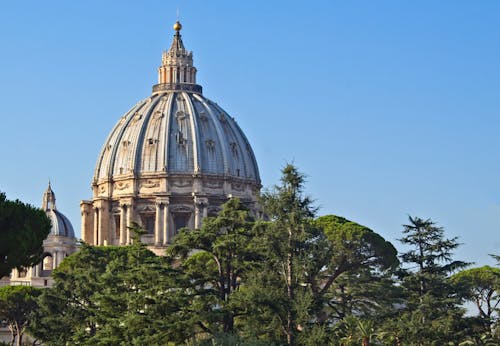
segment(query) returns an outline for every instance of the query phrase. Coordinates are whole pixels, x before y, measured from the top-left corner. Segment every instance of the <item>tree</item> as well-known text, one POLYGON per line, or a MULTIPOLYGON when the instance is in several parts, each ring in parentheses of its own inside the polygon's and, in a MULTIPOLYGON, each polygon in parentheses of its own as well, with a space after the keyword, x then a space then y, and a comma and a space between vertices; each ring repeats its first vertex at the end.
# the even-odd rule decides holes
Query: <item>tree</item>
POLYGON ((498 318, 497 312, 500 302, 500 268, 495 268, 487 266, 477 268, 473 268, 461 271, 451 277, 451 281, 457 288, 463 298, 467 301, 473 302, 477 306, 480 321, 483 326, 482 335, 486 334, 491 338, 494 333, 494 327, 495 323, 498 318))
POLYGON ((281 184, 277 186, 271 191, 265 192, 262 197, 264 210, 270 220, 269 229, 274 238, 270 244, 272 248, 269 258, 274 271, 281 274, 282 282, 286 295, 286 316, 282 316, 282 326, 285 333, 288 345, 296 345, 296 332, 301 329, 298 320, 300 313, 304 319, 307 315, 309 295, 300 289, 301 283, 305 283, 303 276, 304 271, 303 265, 311 255, 308 250, 313 248, 316 233, 312 226, 312 221, 317 209, 312 206, 312 200, 303 194, 305 178, 293 165, 289 164, 282 169, 281 184))
POLYGON ((258 266, 243 284, 238 297, 251 313, 243 317, 242 324, 243 333, 259 337, 270 342, 311 345, 333 343, 333 327, 341 320, 351 315, 379 316, 392 305, 393 301, 389 302, 393 290, 390 270, 398 264, 396 249, 380 235, 365 227, 338 216, 330 215, 314 219, 315 210, 310 199, 303 194, 304 176, 290 165, 283 169, 282 184, 263 194, 263 207, 270 221, 258 223, 256 227, 256 241, 265 257, 264 266, 258 266))
POLYGON ((40 262, 43 254, 43 241, 50 232, 51 224, 44 211, 40 209, 33 207, 18 200, 12 201, 7 200, 4 193, 0 193, 0 277, 9 275, 13 268, 21 269, 26 267, 30 267, 40 262))
POLYGON ((93 247, 83 243, 80 251, 66 258, 53 273, 54 287, 44 290, 39 300, 39 308, 34 315, 30 331, 36 337, 48 345, 78 344, 83 345, 131 345, 181 343, 189 336, 190 332, 194 327, 182 308, 189 306, 188 297, 180 287, 184 287, 188 284, 178 282, 179 275, 177 271, 171 268, 164 257, 156 256, 137 240, 132 246, 112 247, 93 247))
POLYGON ((457 340, 463 330, 462 321, 463 310, 460 306, 461 300, 448 278, 451 273, 465 267, 467 263, 460 261, 453 260, 453 250, 460 246, 456 238, 448 239, 444 238, 444 229, 437 226, 432 220, 409 216, 409 223, 403 226, 404 237, 399 240, 411 248, 400 256, 407 268, 402 278, 402 284, 406 291, 407 298, 403 312, 399 319, 405 323, 404 341, 411 344, 425 345, 432 342, 443 344, 457 340))
POLYGON ((39 294, 41 290, 28 286, 5 286, 0 288, 0 321, 2 321, 8 325, 11 332, 11 345, 14 345, 17 336, 17 341, 16 345, 20 346, 22 343, 23 336, 26 329, 30 323, 30 316, 37 306, 36 298, 39 294))
POLYGON ((324 304, 317 316, 320 323, 333 323, 354 314, 358 317, 362 315, 377 318, 387 307, 392 308, 398 294, 397 289, 393 288, 392 272, 398 265, 397 251, 393 245, 377 233, 366 227, 338 216, 332 215, 318 217, 313 224, 324 232, 328 241, 329 250, 325 256, 315 259, 317 271, 308 271, 308 281, 311 285, 313 295, 318 304, 324 304))
POLYGON ((202 332, 214 335, 221 333, 233 333, 235 329, 235 319, 244 311, 234 303, 233 298, 246 278, 249 271, 261 257, 255 247, 253 228, 254 224, 247 208, 238 199, 234 198, 224 204, 220 213, 215 217, 209 217, 204 219, 201 229, 182 229, 167 250, 167 254, 173 263, 177 263, 179 270, 185 274, 189 286, 193 291, 193 300, 197 305, 197 309, 193 311, 193 316, 198 319, 198 324, 202 332))

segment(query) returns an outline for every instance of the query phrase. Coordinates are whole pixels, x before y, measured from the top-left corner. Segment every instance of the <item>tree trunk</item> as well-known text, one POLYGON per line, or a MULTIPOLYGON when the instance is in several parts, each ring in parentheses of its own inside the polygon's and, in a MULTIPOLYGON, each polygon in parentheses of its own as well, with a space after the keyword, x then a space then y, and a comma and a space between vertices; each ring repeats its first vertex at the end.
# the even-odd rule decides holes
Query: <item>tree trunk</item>
POLYGON ((17 341, 16 345, 18 346, 22 346, 22 337, 23 332, 20 327, 18 323, 16 321, 15 326, 17 334, 17 341))
POLYGON ((10 323, 9 328, 11 335, 10 345, 13 346, 14 346, 15 340, 15 334, 13 326, 10 323))
POLYGON ((362 339, 362 346, 369 346, 369 338, 367 336, 363 336, 362 339))

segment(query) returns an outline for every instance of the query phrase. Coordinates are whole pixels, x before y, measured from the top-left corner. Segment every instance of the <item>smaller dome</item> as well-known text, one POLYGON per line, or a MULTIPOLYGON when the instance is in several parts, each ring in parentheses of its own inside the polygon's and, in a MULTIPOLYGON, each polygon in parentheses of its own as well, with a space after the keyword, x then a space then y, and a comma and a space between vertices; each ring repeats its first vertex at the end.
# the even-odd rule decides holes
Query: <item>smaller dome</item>
POLYGON ((51 228, 50 235, 68 237, 75 238, 75 234, 71 223, 68 218, 56 209, 56 198, 54 192, 52 191, 50 181, 48 187, 43 196, 42 205, 42 210, 44 210, 47 216, 51 221, 52 226, 51 228))
POLYGON ((50 235, 67 237, 74 238, 75 234, 71 223, 68 218, 58 211, 54 209, 50 209, 45 211, 47 216, 51 221, 52 226, 51 228, 50 235))

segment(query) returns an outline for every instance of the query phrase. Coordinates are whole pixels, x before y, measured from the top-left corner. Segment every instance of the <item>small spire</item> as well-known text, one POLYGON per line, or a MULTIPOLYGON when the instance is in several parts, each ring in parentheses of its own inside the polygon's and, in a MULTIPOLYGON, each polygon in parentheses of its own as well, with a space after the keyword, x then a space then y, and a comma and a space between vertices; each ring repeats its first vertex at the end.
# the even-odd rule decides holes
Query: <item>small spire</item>
POLYGON ((49 178, 49 180, 47 189, 45 192, 43 196, 42 205, 42 210, 46 211, 49 210, 56 210, 56 198, 54 193, 51 188, 51 183, 49 178))

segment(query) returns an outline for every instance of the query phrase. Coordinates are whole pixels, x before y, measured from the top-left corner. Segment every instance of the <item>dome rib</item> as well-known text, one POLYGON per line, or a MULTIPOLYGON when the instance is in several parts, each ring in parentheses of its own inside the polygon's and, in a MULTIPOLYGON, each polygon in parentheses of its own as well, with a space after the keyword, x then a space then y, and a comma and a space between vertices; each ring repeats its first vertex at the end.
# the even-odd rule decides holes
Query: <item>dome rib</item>
POLYGON ((169 139, 171 131, 171 122, 173 111, 173 101, 175 98, 175 93, 169 93, 168 96, 167 103, 165 109, 166 110, 165 115, 165 124, 163 137, 164 143, 163 147, 164 151, 163 156, 163 169, 168 172, 170 168, 169 162, 168 160, 170 149, 171 144, 169 139))
POLYGON ((153 111, 155 109, 161 98, 154 96, 150 96, 150 104, 145 116, 142 120, 139 131, 136 138, 137 142, 134 149, 135 149, 133 156, 132 154, 133 160, 132 165, 134 175, 142 172, 141 161, 143 151, 145 143, 144 138, 146 133, 149 126, 149 122, 153 111))
POLYGON ((114 167, 116 155, 123 133, 128 126, 132 118, 130 115, 136 113, 143 106, 146 101, 146 99, 140 101, 129 110, 124 115, 115 126, 106 140, 101 150, 94 174, 94 180, 96 181, 103 177, 102 172, 103 168, 106 172, 104 177, 108 178, 112 176, 114 172, 114 167), (109 158, 107 167, 102 167, 103 163, 108 156, 109 158), (107 155, 106 151, 109 145, 111 145, 111 149, 107 155), (117 133, 114 144, 113 141, 113 136, 117 133), (121 120, 123 118, 123 123, 121 120))
POLYGON ((217 118, 214 114, 206 99, 198 95, 193 96, 198 99, 205 109, 210 116, 210 119, 214 126, 216 131, 218 142, 222 152, 223 164, 223 170, 222 174, 227 174, 229 170, 228 167, 229 167, 228 158, 229 156, 227 150, 227 146, 223 145, 226 143, 220 123, 217 118))
POLYGON ((182 94, 184 99, 188 101, 186 103, 189 110, 189 116, 191 124, 191 135, 193 143, 193 161, 194 173, 200 173, 202 170, 201 164, 200 149, 200 133, 199 129, 195 110, 190 95, 184 92, 182 94))

